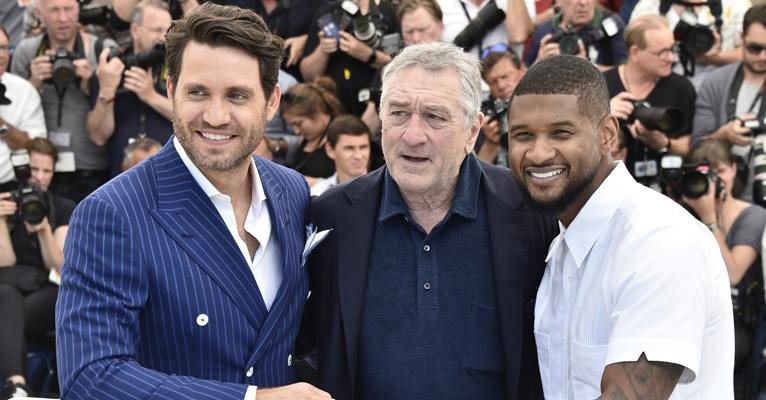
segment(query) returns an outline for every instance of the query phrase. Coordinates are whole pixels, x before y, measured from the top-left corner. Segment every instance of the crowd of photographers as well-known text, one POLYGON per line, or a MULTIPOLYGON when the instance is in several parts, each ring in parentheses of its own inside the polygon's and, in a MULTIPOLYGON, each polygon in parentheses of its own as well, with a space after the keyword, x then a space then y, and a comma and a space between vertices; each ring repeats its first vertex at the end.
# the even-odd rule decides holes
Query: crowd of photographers
MULTIPOLYGON (((765 387, 766 309, 764 300, 762 251, 766 209, 766 102, 762 101, 766 86, 766 7, 746 0, 537 0, 212 0, 254 9, 274 32, 285 38, 285 54, 278 81, 283 93, 280 113, 267 125, 266 136, 256 153, 302 172, 316 196, 332 186, 365 174, 383 164, 379 141, 380 72, 404 45, 432 41, 450 41, 481 59, 486 96, 480 108, 487 117, 474 151, 482 161, 507 166, 507 102, 528 65, 557 54, 573 54, 588 59, 603 71, 611 95, 611 113, 621 121, 621 136, 613 151, 638 181, 677 200, 711 229, 718 240, 730 277, 737 333, 736 387, 737 399, 755 399, 765 387)), ((2 398, 34 392, 24 373, 25 342, 50 343, 58 276, 69 217, 76 203, 113 177, 155 153, 173 135, 172 104, 166 95, 167 68, 164 64, 164 35, 173 21, 205 0, 12 0, 0 5, 0 264, 0 302, 0 310, 10 323, 0 324, 0 372, 5 383, 2 398)))

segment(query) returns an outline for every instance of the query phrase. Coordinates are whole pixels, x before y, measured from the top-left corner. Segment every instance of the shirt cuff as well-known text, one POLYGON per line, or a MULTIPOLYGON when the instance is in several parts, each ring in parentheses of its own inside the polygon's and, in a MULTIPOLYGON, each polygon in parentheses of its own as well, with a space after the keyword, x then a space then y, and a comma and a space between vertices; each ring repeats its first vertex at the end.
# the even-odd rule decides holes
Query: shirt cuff
POLYGON ((244 397, 244 400, 256 400, 256 394, 257 386, 248 386, 247 390, 244 397))

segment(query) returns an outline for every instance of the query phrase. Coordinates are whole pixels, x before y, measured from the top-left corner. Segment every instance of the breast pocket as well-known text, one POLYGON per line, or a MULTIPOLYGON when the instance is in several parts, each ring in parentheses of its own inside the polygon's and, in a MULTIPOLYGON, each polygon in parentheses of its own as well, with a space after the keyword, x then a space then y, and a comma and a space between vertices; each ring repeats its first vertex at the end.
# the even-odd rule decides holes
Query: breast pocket
POLYGON ((498 312, 496 309, 483 306, 471 301, 469 305, 467 332, 463 359, 463 366, 469 369, 486 371, 501 372, 505 370, 504 356, 501 341, 500 329, 498 312))
POLYGON ((600 388, 601 380, 605 366, 605 362, 607 355, 608 345, 591 345, 572 342, 571 353, 572 367, 572 382, 576 399, 592 399, 597 398, 601 395, 600 388))

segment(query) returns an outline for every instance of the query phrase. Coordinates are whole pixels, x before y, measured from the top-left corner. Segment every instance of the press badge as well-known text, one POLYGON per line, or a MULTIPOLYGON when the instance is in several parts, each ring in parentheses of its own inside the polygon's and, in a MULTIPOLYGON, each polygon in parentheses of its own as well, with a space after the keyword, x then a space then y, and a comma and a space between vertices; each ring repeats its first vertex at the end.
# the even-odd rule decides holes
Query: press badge
POLYGON ((59 153, 58 161, 55 165, 55 172, 71 172, 75 171, 75 157, 73 151, 65 151, 59 153))
POLYGON ((53 131, 49 133, 48 139, 58 148, 66 148, 70 147, 71 141, 71 133, 64 131, 53 131))

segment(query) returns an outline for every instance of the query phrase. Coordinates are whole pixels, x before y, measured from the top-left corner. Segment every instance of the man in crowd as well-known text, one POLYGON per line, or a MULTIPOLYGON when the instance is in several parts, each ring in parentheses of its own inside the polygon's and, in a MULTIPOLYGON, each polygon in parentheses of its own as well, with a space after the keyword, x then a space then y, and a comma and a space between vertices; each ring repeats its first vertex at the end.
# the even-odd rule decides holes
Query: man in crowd
POLYGON ((531 325, 532 300, 541 274, 542 258, 554 227, 537 220, 527 211, 508 170, 478 161, 471 153, 484 117, 479 111, 481 70, 477 59, 451 44, 436 42, 406 47, 386 68, 383 75, 382 114, 382 144, 387 166, 327 192, 312 204, 310 218, 320 231, 331 230, 311 257, 308 266, 312 282, 305 328, 313 334, 318 357, 318 384, 336 399, 368 398, 533 399, 539 382, 531 325))
POLYGON ((23 148, 25 142, 31 138, 46 136, 46 129, 42 106, 38 92, 28 81, 6 71, 10 58, 8 33, 0 26, 0 178, 0 183, 7 182, 15 178, 10 160, 11 151, 23 148))
POLYGON ((161 0, 143 0, 135 9, 131 26, 132 45, 118 57, 107 58, 111 49, 104 49, 99 56, 99 66, 95 77, 91 78, 90 95, 91 109, 87 116, 86 129, 95 144, 108 146, 109 168, 110 176, 117 176, 121 171, 121 163, 123 151, 131 138, 150 137, 164 144, 172 133, 171 119, 171 104, 164 89, 167 71, 164 65, 164 53, 155 50, 155 45, 164 43, 164 37, 171 23, 171 17, 166 3, 161 0), (159 54, 151 65, 124 65, 123 60, 135 60, 139 57, 148 58, 150 54, 159 54))
POLYGON ((576 54, 589 60, 601 69, 606 70, 623 62, 626 57, 626 49, 623 40, 624 23, 619 16, 599 6, 597 0, 562 0, 557 3, 560 8, 559 12, 554 15, 552 19, 539 26, 535 31, 531 41, 531 45, 525 57, 526 63, 529 65, 548 57, 561 54, 576 54))
POLYGON ((125 147, 121 167, 122 171, 126 171, 139 163, 160 151, 162 147, 162 144, 156 140, 148 137, 140 137, 131 142, 125 147))
POLYGON ((740 160, 740 165, 749 167, 749 172, 742 175, 747 177, 743 198, 747 200, 752 199, 753 168, 752 151, 753 132, 743 126, 744 121, 756 119, 762 120, 766 115, 766 104, 763 100, 763 88, 766 83, 766 32, 766 5, 757 5, 749 9, 745 14, 743 25, 742 62, 722 67, 710 74, 698 91, 692 138, 694 144, 705 138, 721 139, 732 145, 732 151, 740 160))
POLYGON ((625 30, 625 42, 628 49, 628 58, 627 63, 604 73, 610 97, 610 108, 612 116, 618 118, 625 133, 627 152, 626 168, 640 182, 662 190, 658 185, 661 168, 661 157, 669 153, 684 157, 689 153, 695 97, 694 87, 688 79, 672 71, 674 58, 673 51, 675 41, 664 17, 648 15, 632 21, 625 30), (678 125, 663 130, 645 126, 640 119, 635 118, 637 109, 646 105, 680 110, 682 114, 678 116, 678 125), (647 102, 645 105, 637 105, 637 102, 647 102))
POLYGON ((334 162, 336 172, 328 178, 319 178, 311 187, 311 195, 320 195, 329 188, 338 184, 343 183, 366 174, 370 164, 371 140, 371 134, 368 127, 358 117, 351 115, 343 115, 333 119, 327 127, 325 132, 327 140, 324 147, 327 154, 334 162))
POLYGON ((308 289, 307 273, 300 260, 304 239, 304 210, 310 195, 302 175, 252 155, 262 138, 266 122, 278 110, 280 95, 276 79, 283 51, 281 39, 269 33, 263 20, 252 11, 206 3, 174 23, 166 38, 169 75, 167 90, 173 104, 174 137, 158 154, 116 178, 83 201, 72 218, 56 316, 56 335, 62 398, 219 399, 327 399, 330 395, 296 380, 291 354, 308 289))
POLYGON ((482 56, 482 77, 489 86, 491 95, 483 103, 482 109, 486 116, 477 144, 477 157, 483 161, 499 165, 507 166, 507 105, 516 85, 525 72, 526 68, 512 49, 506 47, 503 51, 490 51, 482 56))
POLYGON ((710 230, 673 201, 636 182, 622 163, 612 161, 611 153, 619 129, 617 119, 610 114, 606 82, 595 66, 576 56, 557 56, 542 61, 529 69, 516 88, 510 106, 509 158, 514 177, 525 189, 529 198, 541 208, 557 214, 561 231, 548 251, 548 263, 535 303, 535 336, 545 398, 621 399, 630 398, 689 398, 732 399, 733 393, 734 332, 728 276, 721 254, 710 230))
MULTIPOLYGON (((45 34, 21 40, 13 56, 12 72, 27 79, 40 91, 49 138, 56 146, 59 152, 56 175, 51 187, 54 192, 77 202, 108 180, 106 149, 94 143, 86 132, 85 123, 89 108, 88 95, 88 82, 97 63, 97 55, 94 50, 97 39, 94 35, 78 32, 79 3, 75 0, 37 0, 37 13, 45 28, 45 34)), ((104 46, 114 46, 114 41, 106 40, 104 46)))

